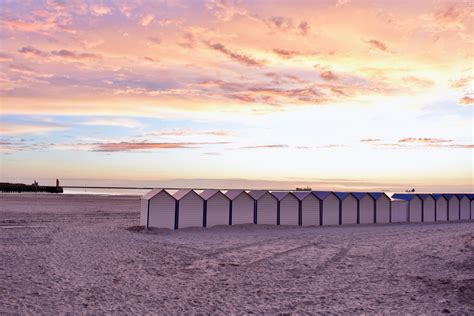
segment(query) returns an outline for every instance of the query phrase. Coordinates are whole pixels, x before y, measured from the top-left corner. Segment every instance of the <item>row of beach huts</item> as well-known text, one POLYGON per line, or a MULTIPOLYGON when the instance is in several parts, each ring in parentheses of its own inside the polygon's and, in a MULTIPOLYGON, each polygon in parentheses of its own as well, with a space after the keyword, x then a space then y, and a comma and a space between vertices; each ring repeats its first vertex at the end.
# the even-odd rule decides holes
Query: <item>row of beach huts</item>
POLYGON ((255 190, 220 190, 216 189, 200 190, 187 189, 177 190, 153 189, 141 198, 140 226, 175 229, 189 227, 210 227, 218 225, 257 224, 280 225, 314 226, 413 222, 439 222, 469 220, 474 220, 474 194, 405 194, 397 193, 390 196, 383 192, 340 192, 318 191, 277 191, 255 190))

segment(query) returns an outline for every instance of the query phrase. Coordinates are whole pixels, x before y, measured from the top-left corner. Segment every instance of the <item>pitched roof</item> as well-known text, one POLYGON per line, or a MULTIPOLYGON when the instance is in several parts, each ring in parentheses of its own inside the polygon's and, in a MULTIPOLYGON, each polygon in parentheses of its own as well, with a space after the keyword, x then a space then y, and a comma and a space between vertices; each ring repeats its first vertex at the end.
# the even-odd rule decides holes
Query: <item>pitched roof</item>
POLYGON ((304 200, 307 196, 311 194, 311 191, 296 191, 292 192, 292 193, 296 198, 300 200, 304 200))
POLYGON ((368 193, 374 200, 378 200, 380 198, 385 195, 385 196, 387 195, 383 192, 368 192, 368 193))
POLYGON ((181 199, 193 191, 196 195, 201 196, 194 191, 195 190, 189 189, 184 189, 182 190, 178 190, 175 194, 174 192, 173 196, 176 200, 180 200, 181 199))
POLYGON ((333 193, 329 191, 312 191, 312 194, 316 196, 318 199, 323 200, 331 194, 333 193))
POLYGON ((287 191, 274 191, 276 192, 271 192, 272 195, 277 198, 277 200, 281 201, 282 200, 289 194, 291 194, 291 192, 287 191))
POLYGON ((219 191, 221 190, 213 189, 203 190, 199 195, 205 200, 207 200, 209 199, 215 195, 222 192, 219 191))
POLYGON ((365 192, 353 192, 351 193, 354 197, 355 196, 356 199, 361 200, 368 194, 365 192))
POLYGON ((154 189, 148 192, 141 197, 141 199, 148 200, 152 198, 162 191, 164 191, 164 189, 156 188, 158 189, 154 189))
POLYGON ((455 197, 455 195, 453 194, 443 194, 446 199, 449 200, 453 197, 455 197))
POLYGON ((268 191, 262 190, 252 190, 247 193, 255 200, 257 200, 259 199, 264 195, 267 193, 268 193, 268 191))
POLYGON ((436 200, 443 198, 444 198, 446 197, 442 194, 434 194, 436 193, 432 194, 433 198, 436 200))
POLYGON ((467 194, 455 194, 458 198, 460 200, 467 194))
POLYGON ((338 199, 342 200, 346 198, 349 194, 348 192, 333 192, 338 198, 338 199))
POLYGON ((425 200, 431 197, 432 198, 434 197, 430 194, 416 194, 423 200, 425 200))
POLYGON ((400 193, 396 193, 392 195, 392 198, 397 199, 409 201, 413 199, 414 197, 418 197, 417 196, 416 194, 406 194, 400 193))
POLYGON ((224 194, 231 200, 233 200, 238 197, 241 193, 247 194, 244 190, 232 189, 233 190, 229 190, 224 194))
POLYGON ((470 200, 474 200, 474 194, 466 194, 470 200))

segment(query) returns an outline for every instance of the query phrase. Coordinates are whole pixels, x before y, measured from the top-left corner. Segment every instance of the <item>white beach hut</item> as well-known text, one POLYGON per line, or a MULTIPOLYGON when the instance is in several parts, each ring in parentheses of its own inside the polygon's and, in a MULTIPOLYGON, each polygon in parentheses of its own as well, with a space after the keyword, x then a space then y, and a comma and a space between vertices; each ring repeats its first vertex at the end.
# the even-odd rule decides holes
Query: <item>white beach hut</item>
POLYGON ((470 200, 467 194, 457 194, 457 196, 460 201, 460 219, 463 220, 469 220, 470 218, 470 200))
POLYGON ((356 192, 352 194, 359 200, 359 219, 358 223, 361 224, 371 224, 375 223, 374 218, 375 220, 375 201, 372 197, 372 196, 367 193, 363 192, 356 192))
POLYGON ((277 191, 270 193, 275 197, 276 197, 278 201, 277 208, 277 213, 278 217, 277 220, 278 225, 300 225, 300 215, 299 200, 290 192, 286 191, 277 191))
POLYGON ((196 227, 203 227, 204 221, 204 201, 202 197, 193 190, 189 189, 185 189, 183 190, 179 190, 175 193, 173 195, 177 202, 177 228, 196 227))
POLYGON ((259 190, 254 190, 249 192, 249 194, 256 202, 256 223, 259 224, 277 225, 278 209, 277 211, 278 202, 277 198, 267 191, 259 190))
POLYGON ((420 197, 415 194, 397 194, 399 193, 392 195, 392 198, 397 199, 406 200, 408 203, 408 221, 411 222, 422 222, 422 201, 420 197))
POLYGON ((368 194, 373 198, 375 205, 375 215, 374 222, 377 223, 390 223, 390 198, 383 192, 369 192, 368 194))
POLYGON ((391 223, 403 223, 408 221, 408 203, 410 203, 406 200, 401 199, 397 199, 392 197, 391 200, 391 223))
POLYGON ((233 225, 254 223, 254 201, 252 197, 248 193, 243 190, 229 190, 224 194, 230 199, 229 218, 229 225, 233 225))
POLYGON ((310 191, 296 191, 292 193, 299 201, 299 207, 300 211, 301 219, 300 225, 305 226, 311 226, 320 225, 320 207, 321 201, 310 191))
POLYGON ((340 205, 340 224, 357 224, 358 220, 358 201, 355 196, 350 193, 344 192, 333 192, 338 197, 340 205))
POLYGON ((418 194, 422 201, 422 222, 434 222, 435 220, 435 213, 436 201, 432 195, 430 194, 418 194))
POLYGON ((141 201, 140 224, 146 228, 153 227, 163 228, 176 229, 176 201, 165 189, 155 189, 142 196, 141 201))
POLYGON ((435 221, 439 222, 446 221, 447 221, 448 215, 448 204, 447 200, 443 194, 435 194, 437 193, 433 194, 432 195, 435 200, 435 221))
POLYGON ((459 219, 460 208, 459 201, 458 197, 454 194, 444 194, 444 195, 448 202, 448 221, 458 221, 459 219))
POLYGON ((200 194, 204 201, 204 227, 210 227, 218 225, 229 225, 229 214, 230 202, 229 198, 225 195, 219 190, 203 190, 200 194))
POLYGON ((328 225, 339 225, 340 221, 339 203, 339 199, 335 194, 331 192, 321 191, 313 191, 313 193, 318 199, 322 200, 321 217, 321 225, 327 226, 328 225))

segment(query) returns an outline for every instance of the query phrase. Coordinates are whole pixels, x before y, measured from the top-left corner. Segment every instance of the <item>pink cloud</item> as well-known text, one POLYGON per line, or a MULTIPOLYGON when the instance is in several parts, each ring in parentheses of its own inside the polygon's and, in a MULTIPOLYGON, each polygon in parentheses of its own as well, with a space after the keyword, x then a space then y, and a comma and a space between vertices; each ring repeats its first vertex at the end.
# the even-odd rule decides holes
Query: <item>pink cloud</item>
POLYGON ((265 63, 263 61, 257 60, 251 57, 234 52, 230 50, 223 45, 219 43, 217 43, 213 44, 209 42, 205 42, 208 47, 215 50, 220 52, 232 59, 238 62, 248 66, 253 66, 260 67, 264 66, 265 63))
POLYGON ((117 143, 103 143, 87 144, 92 147, 92 151, 107 152, 138 151, 143 150, 168 149, 198 148, 203 145, 213 145, 230 144, 227 142, 172 142, 168 143, 160 142, 119 142, 117 143))
POLYGON ((382 42, 378 40, 374 39, 368 41, 367 42, 371 47, 382 51, 387 52, 388 50, 387 46, 382 42))
POLYGON ((328 81, 334 81, 338 79, 338 75, 337 77, 332 71, 325 71, 321 73, 320 72, 320 77, 325 80, 328 81))

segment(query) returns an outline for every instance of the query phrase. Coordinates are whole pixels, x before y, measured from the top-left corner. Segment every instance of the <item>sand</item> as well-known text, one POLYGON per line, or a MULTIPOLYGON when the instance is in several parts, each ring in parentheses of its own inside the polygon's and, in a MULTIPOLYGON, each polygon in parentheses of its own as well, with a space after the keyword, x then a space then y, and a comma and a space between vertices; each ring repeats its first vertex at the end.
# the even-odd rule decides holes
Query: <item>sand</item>
POLYGON ((370 225, 338 227, 284 227, 248 225, 205 229, 194 228, 175 231, 163 230, 141 231, 126 229, 139 223, 139 197, 62 195, 5 195, 0 196, 0 314, 91 314, 238 313, 272 314, 276 313, 347 314, 474 314, 474 222, 422 224, 370 225))

